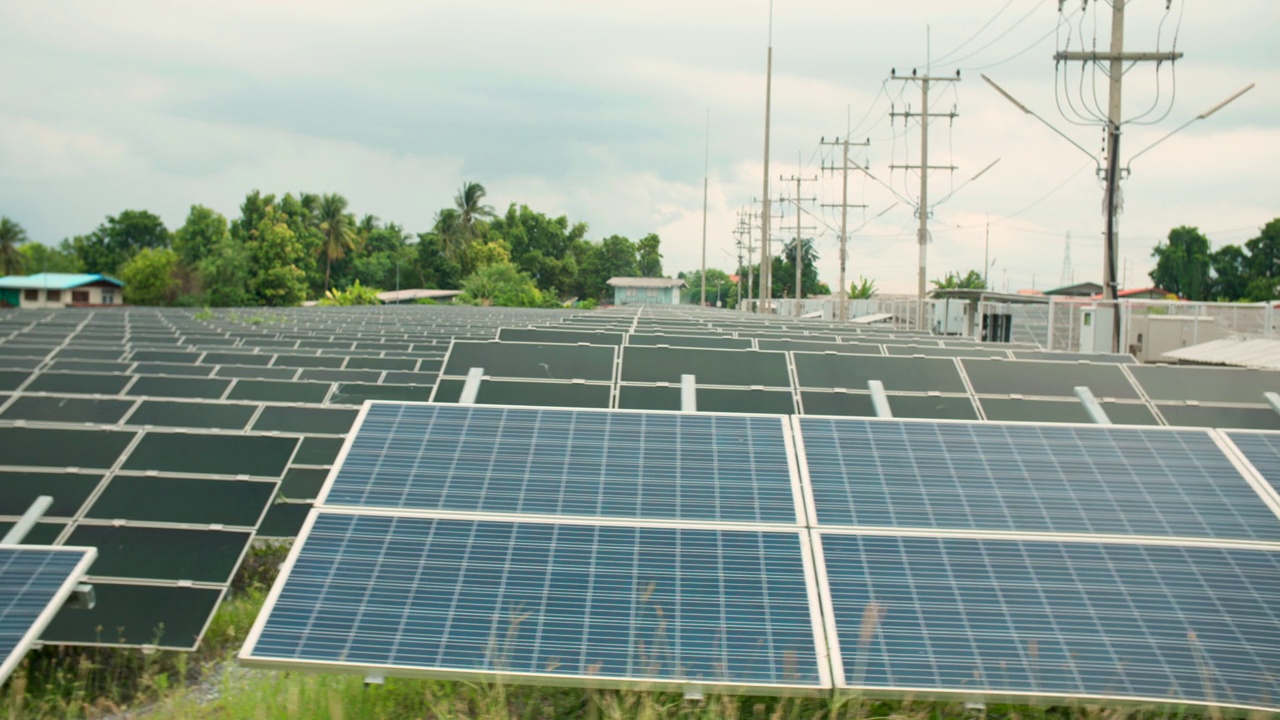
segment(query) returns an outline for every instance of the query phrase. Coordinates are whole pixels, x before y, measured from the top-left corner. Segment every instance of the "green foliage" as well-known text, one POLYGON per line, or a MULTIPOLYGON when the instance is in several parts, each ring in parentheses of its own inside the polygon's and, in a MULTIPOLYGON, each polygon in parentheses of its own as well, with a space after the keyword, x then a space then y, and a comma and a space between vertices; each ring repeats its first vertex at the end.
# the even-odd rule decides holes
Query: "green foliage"
POLYGON ((970 270, 966 275, 962 276, 957 272, 948 272, 944 279, 940 280, 933 280, 932 282, 937 290, 958 289, 986 289, 986 283, 981 273, 976 270, 970 270))
POLYGON ((179 266, 179 256, 175 251, 166 248, 158 249, 146 248, 134 255, 121 269, 121 280, 125 283, 124 296, 126 302, 138 305, 171 305, 177 297, 181 282, 177 274, 179 266))
MULTIPOLYGON (((794 239, 786 245, 782 254, 772 259, 772 289, 774 297, 795 297, 795 263, 796 243, 794 239)), ((812 296, 820 293, 816 263, 819 258, 812 239, 804 238, 801 245, 803 249, 802 286, 804 296, 812 296)))
POLYGON ((322 197, 315 217, 322 240, 317 252, 325 259, 325 273, 324 288, 326 296, 330 288, 330 276, 333 262, 344 258, 348 252, 355 249, 357 237, 355 230, 354 218, 346 212, 347 201, 343 196, 336 194, 327 194, 322 197))
POLYGON ((249 244, 250 267, 253 273, 249 280, 249 290, 257 304, 269 306, 288 306, 300 304, 306 295, 305 273, 297 266, 305 255, 303 248, 296 235, 288 226, 284 214, 275 208, 271 208, 252 233, 252 240, 249 244))
POLYGON ((639 272, 642 277, 662 277, 662 256, 660 252, 660 237, 656 234, 650 233, 636 243, 638 255, 637 263, 639 272))
POLYGON ((147 211, 135 210, 125 210, 115 217, 110 216, 90 235, 73 237, 71 247, 87 272, 116 275, 127 261, 143 249, 161 249, 170 247, 170 234, 159 217, 147 211))
POLYGON ((26 265, 27 257, 18 248, 29 240, 25 231, 19 223, 7 217, 0 216, 0 276, 22 274, 26 265))
POLYGON ((249 290, 251 256, 249 246, 228 236, 215 244, 208 254, 198 266, 198 272, 204 291, 203 298, 207 304, 217 307, 237 307, 253 304, 255 300, 249 290))
POLYGON ((859 279, 850 286, 849 299, 869 299, 875 296, 876 290, 874 281, 863 277, 859 275, 859 279))
POLYGON ((1196 228, 1183 226, 1171 230, 1168 236, 1168 243, 1157 244, 1152 253, 1157 257, 1157 265, 1149 275, 1156 286, 1169 292, 1190 300, 1209 300, 1212 285, 1210 274, 1211 264, 1209 240, 1196 228))
POLYGON ((431 289, 458 289, 463 276, 461 266, 446 253, 443 240, 439 234, 433 232, 420 234, 417 249, 416 269, 422 282, 423 287, 431 289))
POLYGON ((509 264, 511 260, 509 249, 504 240, 496 239, 473 245, 470 249, 470 257, 473 267, 479 268, 495 264, 509 264))
POLYGON ((213 252, 214 248, 230 237, 228 222, 224 216, 204 206, 194 205, 190 210, 185 224, 174 233, 173 248, 178 254, 184 264, 190 267, 195 267, 213 252))
POLYGON ((341 306, 378 305, 383 303, 377 296, 382 291, 372 288, 363 286, 357 279, 352 285, 341 291, 334 289, 329 290, 324 298, 317 303, 322 306, 341 306))
POLYGON ((501 263, 482 267, 462 281, 463 294, 457 299, 459 303, 487 306, 527 307, 544 307, 544 297, 531 278, 512 263, 501 263))
POLYGON ((579 267, 577 256, 588 228, 584 223, 571 225, 565 215, 553 219, 532 210, 526 205, 517 206, 512 204, 505 215, 494 219, 489 228, 509 245, 513 264, 530 275, 541 292, 548 293, 557 288, 573 289, 579 285, 578 279, 579 267))
POLYGON ((24 271, 28 274, 40 272, 80 273, 85 271, 82 263, 70 248, 70 243, 64 241, 60 247, 54 248, 38 242, 27 242, 19 247, 19 252, 23 255, 24 271))
MULTIPOLYGON (((731 308, 736 306, 738 299, 737 283, 732 280, 730 275, 721 270, 713 268, 708 268, 706 274, 706 296, 708 305, 715 308, 718 296, 722 307, 731 308)), ((697 304, 701 303, 703 281, 701 272, 696 270, 681 274, 688 286, 681 291, 681 302, 687 304, 697 304)))
POLYGON ((599 304, 596 300, 587 298, 589 299, 580 300, 575 303, 573 307, 584 310, 592 310, 597 308, 599 304))

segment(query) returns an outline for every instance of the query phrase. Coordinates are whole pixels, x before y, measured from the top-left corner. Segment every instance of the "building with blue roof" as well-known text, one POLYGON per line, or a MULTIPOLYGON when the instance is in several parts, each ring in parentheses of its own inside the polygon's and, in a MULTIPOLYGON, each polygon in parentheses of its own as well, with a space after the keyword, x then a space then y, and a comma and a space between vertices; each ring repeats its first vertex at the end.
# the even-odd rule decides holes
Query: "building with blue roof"
POLYGON ((14 307, 43 309, 73 306, 103 306, 120 305, 123 301, 123 284, 120 280, 101 274, 65 273, 38 273, 33 275, 0 277, 0 307, 14 307))

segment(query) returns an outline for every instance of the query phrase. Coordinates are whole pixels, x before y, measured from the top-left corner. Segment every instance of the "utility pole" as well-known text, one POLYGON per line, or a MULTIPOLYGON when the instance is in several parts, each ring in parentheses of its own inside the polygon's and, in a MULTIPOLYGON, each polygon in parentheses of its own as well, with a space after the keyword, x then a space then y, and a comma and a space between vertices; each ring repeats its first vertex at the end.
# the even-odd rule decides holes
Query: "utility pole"
POLYGON ((918 169, 920 173, 920 191, 917 212, 919 217, 918 240, 919 245, 918 300, 916 328, 923 329, 925 312, 924 304, 926 293, 927 271, 928 218, 929 214, 928 195, 928 179, 930 170, 941 169, 955 171, 955 166, 930 166, 928 162, 929 140, 928 130, 930 117, 947 118, 953 120, 958 114, 953 110, 948 113, 929 113, 929 93, 931 82, 957 82, 961 79, 958 70, 954 77, 932 76, 927 73, 921 77, 914 69, 910 77, 898 77, 894 69, 891 73, 891 80, 916 81, 920 83, 922 98, 922 104, 920 113, 891 111, 891 117, 903 117, 904 121, 914 117, 920 117, 921 133, 921 153, 919 165, 891 166, 891 169, 901 169, 905 170, 918 169))
POLYGON ((1072 270, 1071 247, 1071 234, 1069 230, 1066 234, 1064 246, 1064 256, 1059 283, 1061 288, 1071 284, 1072 270))
POLYGON ((753 206, 746 211, 745 220, 747 239, 747 298, 750 300, 754 292, 758 301, 758 294, 754 289, 754 270, 753 247, 754 238, 753 235, 755 217, 754 206, 754 197, 753 200, 753 206))
MULTIPOLYGON (((1118 300, 1118 229, 1120 165, 1119 157, 1121 140, 1123 79, 1127 64, 1143 62, 1173 62, 1184 57, 1181 52, 1124 52, 1125 11, 1129 0, 1109 0, 1112 7, 1110 52, 1084 51, 1059 51, 1053 56, 1056 62, 1080 61, 1084 64, 1106 65, 1109 82, 1109 99, 1106 122, 1107 134, 1107 162, 1104 172, 1105 188, 1104 211, 1106 216, 1105 223, 1104 301, 1111 303, 1113 311, 1111 352, 1118 352, 1121 345, 1121 312, 1118 300)), ((1060 12, 1064 0, 1060 0, 1060 12)))
POLYGON ((789 178, 779 177, 780 182, 796 182, 796 195, 794 199, 796 206, 796 234, 794 247, 796 316, 800 317, 803 313, 802 303, 803 293, 802 281, 803 277, 803 250, 802 201, 816 202, 816 198, 802 198, 802 183, 816 181, 818 177, 806 178, 796 175, 789 178))
POLYGON ((771 102, 772 49, 772 26, 773 4, 770 0, 766 84, 765 130, 764 145, 762 234, 761 249, 761 299, 758 303, 758 312, 767 312, 766 307, 771 297, 771 284, 769 235, 771 210, 769 191, 769 177, 771 102))
POLYGON ((739 310, 742 306, 743 296, 742 292, 743 278, 743 236, 749 233, 749 224, 746 219, 743 211, 740 210, 738 214, 738 224, 734 231, 735 241, 738 252, 737 259, 738 268, 736 273, 737 279, 739 310))
MULTIPOLYGON (((846 275, 847 261, 847 212, 850 207, 865 208, 866 205, 849 205, 848 200, 849 152, 849 146, 869 147, 870 143, 869 139, 861 143, 850 143, 847 135, 842 141, 838 138, 831 142, 827 142, 824 138, 819 141, 821 145, 838 145, 842 147, 843 159, 841 167, 842 177, 842 201, 838 206, 841 210, 839 269, 839 283, 837 319, 841 322, 847 321, 847 308, 848 284, 846 275)), ((824 203, 823 207, 838 207, 824 203)), ((835 170, 824 166, 823 170, 835 170)))
POLYGON ((704 194, 702 236, 702 250, 700 282, 701 286, 701 305, 706 307, 706 254, 707 232, 708 197, 709 159, 709 108, 707 112, 705 144, 704 149, 704 194))

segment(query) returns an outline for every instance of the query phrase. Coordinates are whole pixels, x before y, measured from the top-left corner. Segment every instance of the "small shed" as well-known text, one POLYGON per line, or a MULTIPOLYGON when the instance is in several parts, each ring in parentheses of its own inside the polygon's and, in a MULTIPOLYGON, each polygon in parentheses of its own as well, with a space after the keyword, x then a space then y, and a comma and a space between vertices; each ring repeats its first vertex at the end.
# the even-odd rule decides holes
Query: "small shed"
POLYGON ((396 304, 415 303, 419 301, 428 299, 438 302, 449 302, 463 292, 459 290, 427 289, 406 289, 402 290, 387 291, 378 293, 377 298, 387 304, 396 304))
POLYGON ((607 284, 614 290, 614 305, 650 304, 655 305, 677 305, 681 302, 680 290, 689 286, 683 279, 637 277, 615 277, 608 280, 607 284))
POLYGON ((89 306, 118 305, 122 303, 123 282, 103 274, 39 273, 27 276, 7 276, 0 279, 0 307, 16 307, 40 309, 61 308, 72 306, 89 306))

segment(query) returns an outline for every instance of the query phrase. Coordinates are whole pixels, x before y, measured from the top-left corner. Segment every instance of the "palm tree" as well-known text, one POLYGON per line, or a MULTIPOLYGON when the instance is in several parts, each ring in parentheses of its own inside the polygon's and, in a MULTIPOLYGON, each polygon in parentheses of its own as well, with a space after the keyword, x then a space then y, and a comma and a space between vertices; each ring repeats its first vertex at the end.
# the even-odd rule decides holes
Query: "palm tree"
POLYGON ((322 239, 317 253, 326 258, 325 294, 330 290, 330 276, 332 263, 345 257, 347 251, 354 249, 356 240, 353 217, 346 213, 347 200, 337 193, 324 195, 320 200, 317 210, 317 218, 322 239))
POLYGON ((436 215, 433 231, 441 238, 443 247, 444 253, 451 261, 461 264, 461 256, 465 253, 466 243, 462 229, 461 215, 458 210, 451 208, 446 208, 439 211, 436 215))
POLYGON ((0 217, 0 276, 22 273, 25 256, 18 250, 19 245, 28 241, 28 237, 21 225, 7 217, 0 217))
POLYGON ((455 197, 455 205, 459 214, 459 222, 464 244, 468 244, 474 239, 474 224, 477 219, 484 218, 493 218, 495 214, 492 206, 481 204, 487 193, 482 184, 468 181, 462 187, 455 197))

